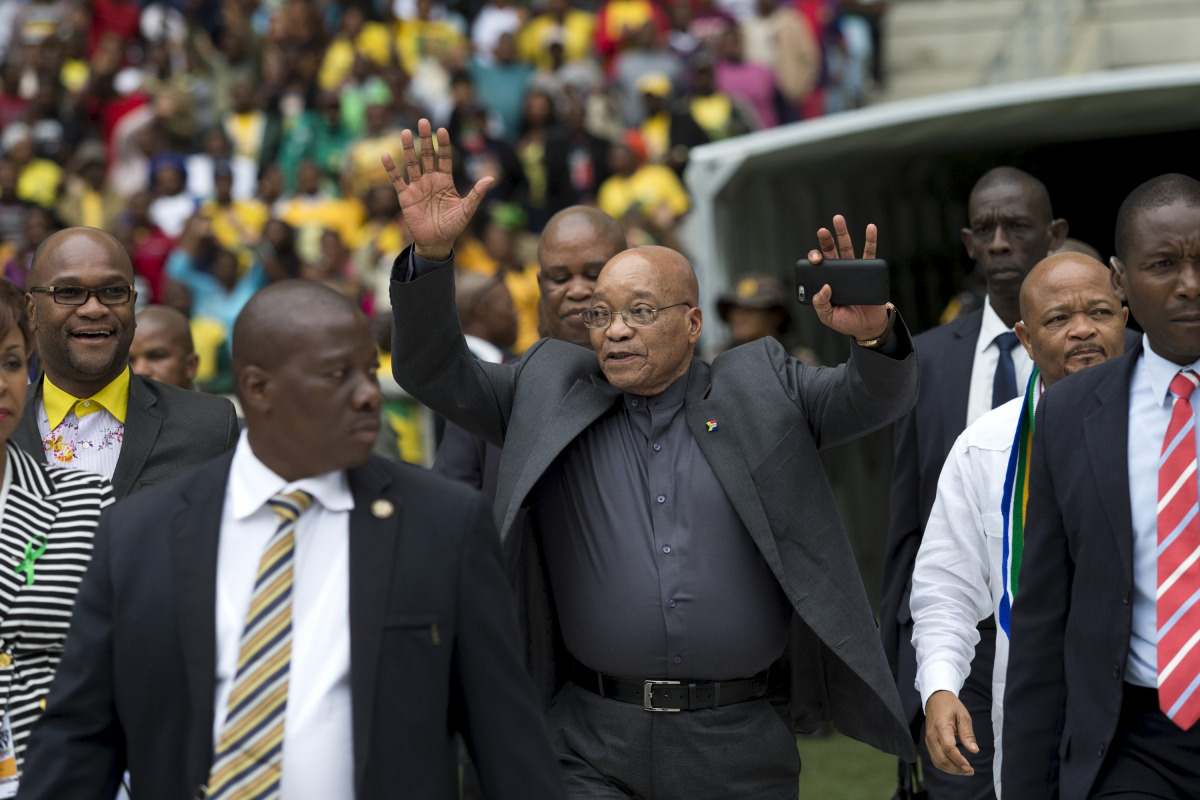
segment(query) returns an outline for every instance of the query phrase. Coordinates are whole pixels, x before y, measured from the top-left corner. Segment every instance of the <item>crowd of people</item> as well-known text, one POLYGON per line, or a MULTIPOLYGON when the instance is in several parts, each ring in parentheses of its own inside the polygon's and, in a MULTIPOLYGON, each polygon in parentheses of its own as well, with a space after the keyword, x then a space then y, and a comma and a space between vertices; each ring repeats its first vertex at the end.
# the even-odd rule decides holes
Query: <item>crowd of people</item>
MULTIPOLYGON (((1200 796, 1200 510, 1194 389, 1200 385, 1200 180, 1169 173, 1134 187, 1114 217, 1114 255, 1107 266, 1070 239, 1042 181, 1011 166, 987 171, 972 188, 962 242, 987 284, 984 306, 915 337, 894 305, 838 305, 828 285, 812 297, 819 321, 852 341, 849 360, 836 368, 805 363, 779 342, 788 314, 767 277, 745 278, 720 305, 739 341, 707 363, 694 353, 704 325, 694 270, 677 249, 631 243, 621 223, 595 206, 571 205, 548 218, 537 248, 538 339, 514 360, 493 340, 518 337, 503 282, 456 268, 464 234, 496 181, 487 174, 459 193, 449 133, 422 119, 380 161, 412 241, 390 263, 391 371, 399 384, 447 420, 433 473, 373 453, 381 433, 380 340, 360 302, 318 280, 280 279, 252 294, 232 325, 231 374, 243 421, 226 399, 193 390, 187 319, 175 309, 136 309, 135 267, 120 239, 90 226, 53 232, 33 254, 26 291, 0 282, 0 434, 6 440, 0 534, 15 569, 0 573, 5 708, 0 746, 0 792, 31 799, 190 796, 216 798, 795 798, 800 768, 794 735, 828 724, 901 759, 897 797, 1183 800, 1200 796), (895 448, 884 606, 876 624, 818 452, 895 422, 895 448)), ((858 254, 844 217, 835 216, 807 258, 817 265, 858 254)), ((879 232, 868 224, 860 253, 874 257, 879 232)))
POLYGON ((691 146, 859 105, 877 74, 880 3, 827 0, 497 0, 405 0, 343 3, 96 0, 4 0, 0 5, 0 260, 8 279, 24 289, 34 250, 52 231, 80 224, 113 232, 132 255, 140 302, 172 306, 192 319, 200 388, 222 393, 231 390, 229 334, 238 312, 254 292, 273 281, 297 277, 325 282, 348 295, 367 312, 386 312, 389 263, 411 239, 378 159, 380 151, 399 150, 399 131, 424 116, 449 129, 456 153, 455 176, 461 188, 488 174, 494 178, 484 209, 460 241, 460 268, 505 277, 521 317, 520 333, 508 352, 518 354, 537 338, 532 249, 547 219, 570 204, 596 204, 623 223, 638 242, 679 245, 673 231, 691 202, 680 178, 691 146))

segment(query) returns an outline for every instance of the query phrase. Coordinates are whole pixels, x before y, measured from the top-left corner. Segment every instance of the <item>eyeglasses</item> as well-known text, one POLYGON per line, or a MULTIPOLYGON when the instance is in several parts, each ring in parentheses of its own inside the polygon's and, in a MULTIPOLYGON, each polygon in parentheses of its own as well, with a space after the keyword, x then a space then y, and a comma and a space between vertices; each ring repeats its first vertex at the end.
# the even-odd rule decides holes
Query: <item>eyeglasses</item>
POLYGON ((614 313, 619 313, 627 326, 634 327, 644 327, 652 325, 656 321, 659 312, 679 306, 692 307, 690 303, 681 302, 660 308, 654 308, 647 306, 639 306, 623 309, 618 312, 614 312, 603 308, 593 308, 578 312, 585 327, 590 329, 605 330, 610 326, 614 313))
POLYGON ((50 294, 56 304, 71 306, 81 306, 86 304, 92 295, 96 296, 100 303, 106 306, 113 306, 122 305, 130 301, 134 287, 130 285, 103 286, 95 290, 77 286, 50 286, 30 287, 28 291, 50 294))

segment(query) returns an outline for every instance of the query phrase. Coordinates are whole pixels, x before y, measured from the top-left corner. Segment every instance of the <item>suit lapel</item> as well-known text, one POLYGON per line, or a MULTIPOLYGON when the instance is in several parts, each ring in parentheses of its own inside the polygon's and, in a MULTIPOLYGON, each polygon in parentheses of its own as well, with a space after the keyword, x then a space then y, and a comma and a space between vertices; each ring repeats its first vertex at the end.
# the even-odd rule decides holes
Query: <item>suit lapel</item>
POLYGON ((698 359, 693 359, 689 371, 685 410, 688 427, 708 463, 765 560, 783 589, 791 595, 776 542, 752 477, 736 440, 737 432, 735 415, 723 413, 720 403, 708 397, 710 386, 710 367, 698 359), (719 420, 717 428, 710 432, 706 424, 711 420, 719 420))
POLYGON ((944 360, 943 372, 941 376, 941 395, 943 399, 943 453, 949 454, 957 438, 967 426, 967 419, 971 379, 976 347, 981 327, 983 313, 981 309, 966 318, 962 327, 955 331, 944 360))
POLYGON ((523 461, 524 465, 515 485, 501 528, 502 538, 506 541, 521 503, 541 476, 563 449, 609 409, 621 395, 621 391, 610 384, 601 376, 595 374, 586 379, 580 377, 549 416, 547 424, 523 461))
POLYGON ((22 418, 17 427, 10 438, 27 453, 45 463, 45 453, 38 425, 38 416, 41 402, 44 377, 38 379, 36 385, 28 395, 22 418))
POLYGON ((1100 383, 1095 391, 1100 404, 1087 415, 1084 421, 1084 437, 1097 492, 1122 562, 1123 574, 1133 575, 1133 549, 1132 522, 1129 492, 1128 452, 1129 422, 1129 391, 1134 371, 1141 357, 1141 343, 1122 357, 1125 361, 1121 374, 1121 380, 1108 380, 1100 383))
POLYGON ((395 554, 400 536, 399 523, 403 488, 395 478, 395 469, 381 459, 373 459, 365 465, 350 471, 349 478, 354 504, 350 519, 349 553, 350 587, 349 607, 351 635, 351 680, 355 785, 361 790, 368 753, 383 624, 391 584, 395 571, 395 554))
MULTIPOLYGON (((180 639, 193 711, 200 731, 212 732, 216 664, 215 625, 217 561, 221 522, 232 455, 230 453, 198 471, 183 493, 183 502, 169 526, 172 533, 171 561, 180 639)), ((201 763, 208 764, 211 760, 212 735, 200 735, 199 740, 207 744, 201 763)))
POLYGON ((154 446, 162 425, 162 418, 156 406, 157 398, 144 386, 144 379, 131 373, 129 399, 120 454, 113 475, 112 484, 117 498, 123 498, 131 492, 154 446))

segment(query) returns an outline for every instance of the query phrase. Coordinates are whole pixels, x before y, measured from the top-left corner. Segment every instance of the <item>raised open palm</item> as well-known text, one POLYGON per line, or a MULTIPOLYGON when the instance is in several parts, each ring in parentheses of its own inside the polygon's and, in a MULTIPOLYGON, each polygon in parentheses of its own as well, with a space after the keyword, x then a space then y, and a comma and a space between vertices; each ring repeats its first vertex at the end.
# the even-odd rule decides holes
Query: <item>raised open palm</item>
POLYGON ((491 177, 481 178, 465 197, 460 196, 454 184, 452 174, 452 150, 447 131, 443 127, 437 130, 437 153, 435 158, 430 122, 422 118, 418 123, 421 151, 418 158, 411 130, 405 129, 401 135, 405 168, 403 174, 388 152, 381 155, 381 161, 395 189, 404 218, 411 232, 417 254, 431 260, 444 260, 449 257, 454 241, 466 227, 493 181, 491 177))

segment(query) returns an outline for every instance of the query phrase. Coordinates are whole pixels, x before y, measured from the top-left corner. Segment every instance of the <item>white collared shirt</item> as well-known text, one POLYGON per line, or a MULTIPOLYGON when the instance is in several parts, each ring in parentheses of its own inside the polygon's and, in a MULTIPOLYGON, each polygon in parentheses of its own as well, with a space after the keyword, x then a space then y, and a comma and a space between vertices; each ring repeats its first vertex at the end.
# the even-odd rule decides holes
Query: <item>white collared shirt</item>
MULTIPOLYGON (((1128 459, 1130 503, 1133 538, 1133 570, 1132 633, 1124 680, 1140 686, 1157 687, 1157 551, 1158 461, 1172 412, 1173 398, 1169 391, 1170 383, 1179 371, 1189 369, 1200 372, 1200 359, 1188 367, 1174 364, 1153 351, 1147 337, 1143 336, 1143 352, 1134 370, 1130 385, 1129 406, 1128 459)), ((1194 416, 1200 423, 1200 395, 1193 395, 1191 401, 1194 416)))
MULTIPOLYGON (((994 340, 999 334, 1012 331, 1004 323, 992 307, 989 299, 985 298, 980 331, 976 344, 969 388, 966 423, 968 427, 992 409, 992 398, 995 373, 999 360, 999 349, 994 340)), ((1022 395, 1033 368, 1032 362, 1023 346, 1018 344, 1010 351, 1015 367, 1017 396, 1022 395)))
POLYGON ((214 749, 227 711, 228 698, 232 690, 242 632, 262 551, 277 527, 279 518, 265 503, 277 493, 302 489, 313 495, 314 502, 297 523, 293 561, 292 618, 292 650, 285 724, 281 789, 283 799, 354 798, 354 777, 350 675, 349 569, 349 516, 354 504, 345 472, 336 472, 289 483, 265 466, 254 454, 243 431, 233 457, 222 516, 217 567, 216 624, 216 683, 213 737, 214 749))
MULTIPOLYGON (((1003 486, 1024 400, 1024 394, 984 414, 958 437, 939 477, 937 493, 914 566, 910 599, 917 664, 916 686, 924 706, 935 691, 946 690, 958 696, 970 671, 979 635, 976 624, 990 616, 996 619, 1003 590, 1003 486)), ((1004 630, 997 625, 993 680, 992 724, 995 735, 994 779, 998 798, 1000 790, 1003 701, 1009 646, 1004 630)), ((1043 384, 1039 380, 1033 389, 1040 399, 1043 384)))

